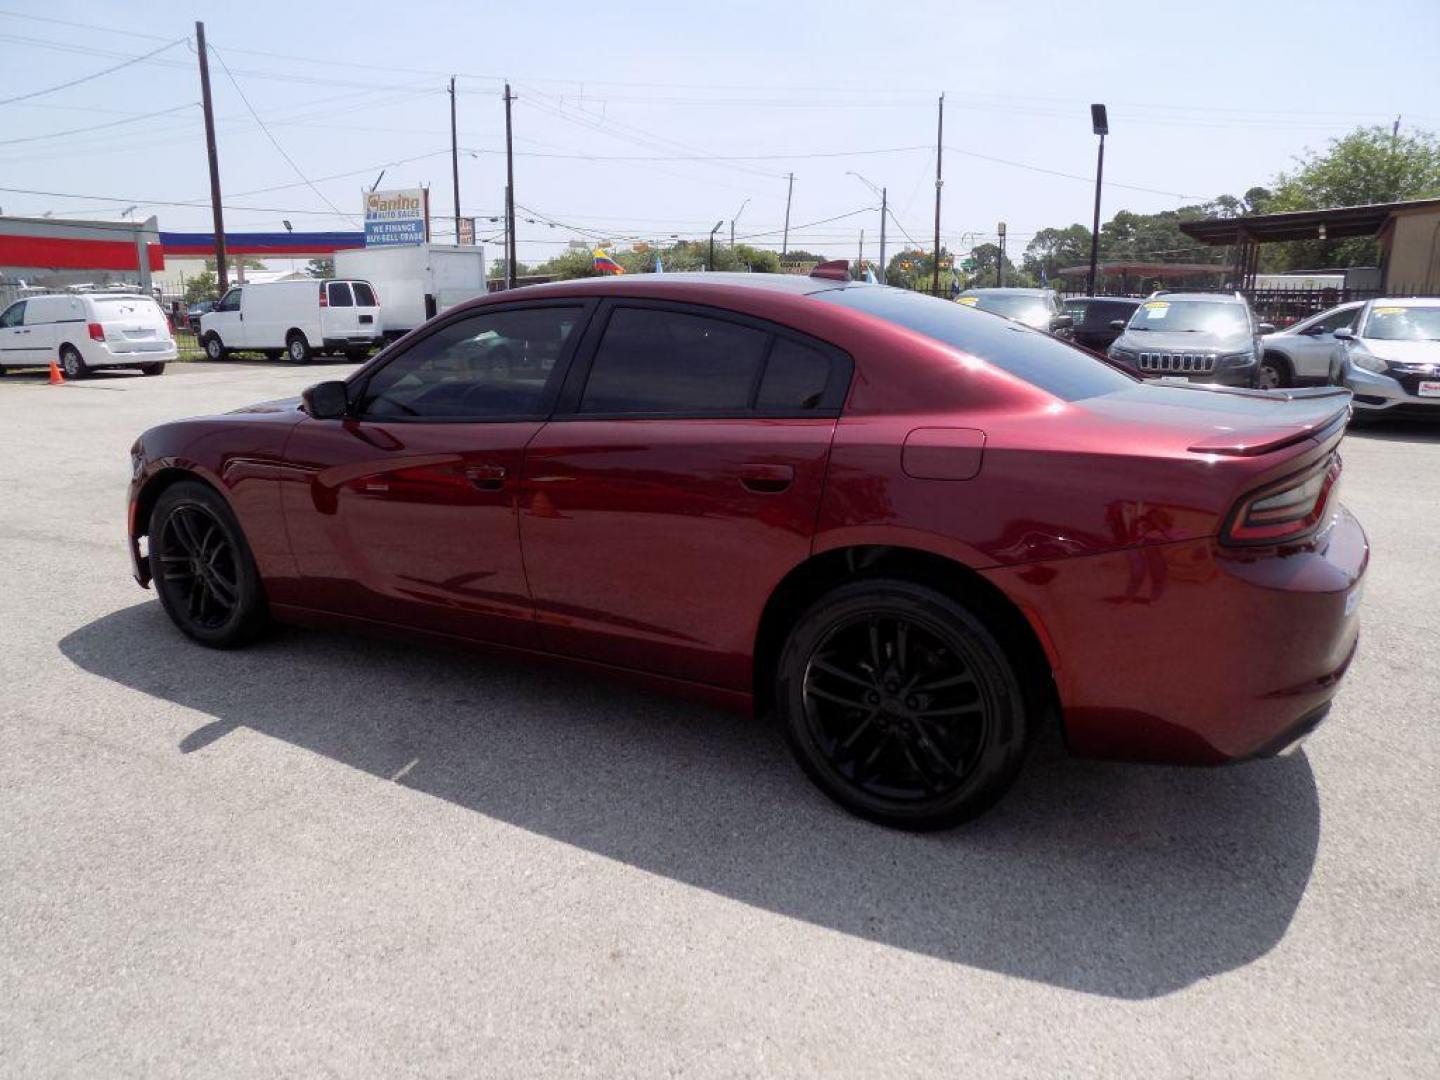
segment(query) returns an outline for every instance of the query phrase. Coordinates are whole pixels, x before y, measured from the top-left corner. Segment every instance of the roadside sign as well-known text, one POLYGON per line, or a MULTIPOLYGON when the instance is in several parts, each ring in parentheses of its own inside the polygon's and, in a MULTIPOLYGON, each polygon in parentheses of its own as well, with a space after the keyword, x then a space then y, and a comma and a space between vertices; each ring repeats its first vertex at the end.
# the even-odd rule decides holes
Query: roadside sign
POLYGON ((418 245, 426 243, 426 193, 421 188, 389 191, 366 192, 364 204, 365 240, 366 247, 418 245))

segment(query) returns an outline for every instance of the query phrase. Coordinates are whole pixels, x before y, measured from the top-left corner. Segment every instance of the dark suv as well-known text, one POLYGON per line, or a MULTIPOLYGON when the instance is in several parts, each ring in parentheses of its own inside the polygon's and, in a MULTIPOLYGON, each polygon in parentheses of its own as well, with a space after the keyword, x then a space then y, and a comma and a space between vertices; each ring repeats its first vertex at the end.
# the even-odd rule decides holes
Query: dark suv
POLYGON ((1260 336, 1275 331, 1270 324, 1257 323, 1245 298, 1239 293, 1157 292, 1140 304, 1107 351, 1109 357, 1144 378, 1174 377, 1194 381, 1244 387, 1259 387, 1260 336))
POLYGON ((1064 299, 1064 310, 1073 320, 1073 339, 1075 343, 1094 352, 1103 354, 1122 331, 1124 323, 1128 322, 1141 302, 1139 298, 1079 296, 1064 299))

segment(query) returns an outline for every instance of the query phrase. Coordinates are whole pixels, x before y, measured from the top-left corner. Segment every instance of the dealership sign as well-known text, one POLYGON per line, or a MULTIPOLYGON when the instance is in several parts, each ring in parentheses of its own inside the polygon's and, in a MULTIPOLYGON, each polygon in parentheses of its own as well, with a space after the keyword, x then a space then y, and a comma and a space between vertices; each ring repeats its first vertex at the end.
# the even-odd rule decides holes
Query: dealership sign
POLYGON ((423 244, 427 241, 428 207, 428 192, 420 188, 403 190, 366 192, 364 206, 365 242, 367 247, 411 245, 423 244))

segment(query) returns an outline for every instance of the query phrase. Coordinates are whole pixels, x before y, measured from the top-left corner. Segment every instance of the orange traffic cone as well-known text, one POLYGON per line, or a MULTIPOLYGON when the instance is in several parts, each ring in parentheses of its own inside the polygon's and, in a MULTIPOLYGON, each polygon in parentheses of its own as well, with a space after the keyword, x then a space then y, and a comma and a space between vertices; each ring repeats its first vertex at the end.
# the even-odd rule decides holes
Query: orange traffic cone
POLYGON ((49 383, 53 385, 65 384, 65 379, 63 374, 57 365, 56 361, 52 360, 49 366, 49 383))

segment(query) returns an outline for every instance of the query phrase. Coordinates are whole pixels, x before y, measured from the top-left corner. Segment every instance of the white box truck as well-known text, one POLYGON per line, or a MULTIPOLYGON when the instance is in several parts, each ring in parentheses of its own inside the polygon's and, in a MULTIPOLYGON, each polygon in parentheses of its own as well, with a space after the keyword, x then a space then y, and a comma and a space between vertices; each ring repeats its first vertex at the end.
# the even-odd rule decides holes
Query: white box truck
POLYGON ((380 299, 382 331, 388 340, 403 335, 448 308, 486 293, 486 269, 483 246, 426 244, 422 245, 341 250, 335 253, 335 273, 337 277, 361 278, 372 283, 380 299))

